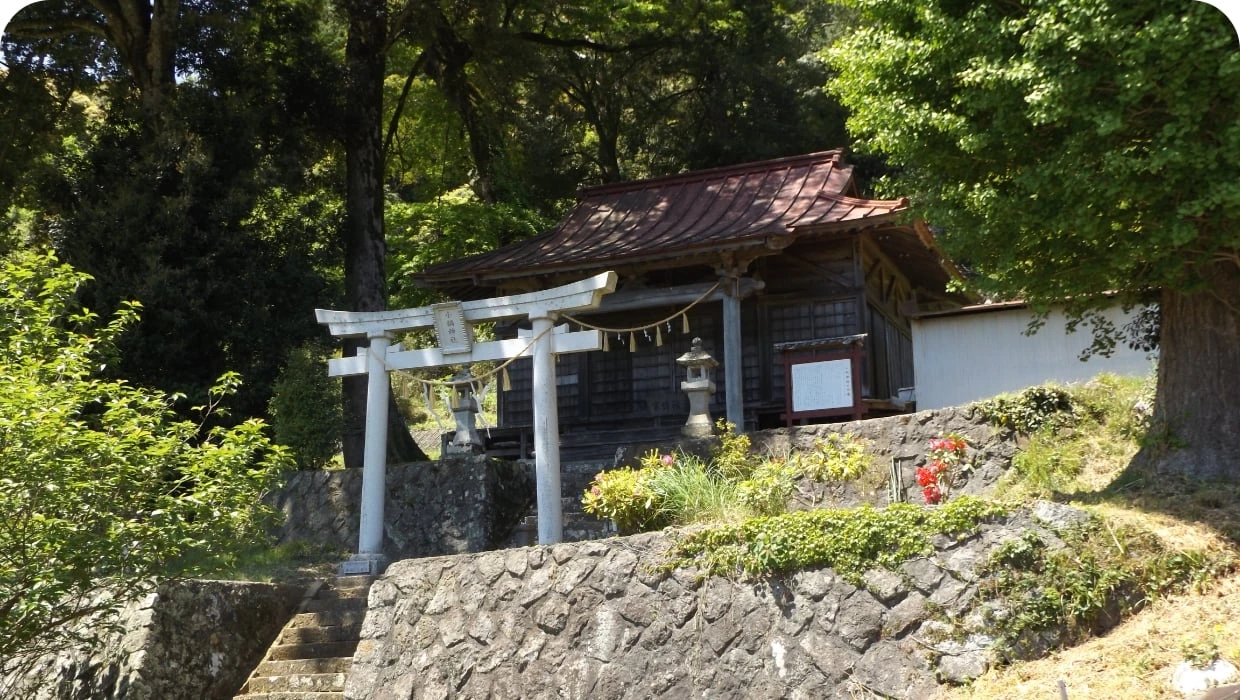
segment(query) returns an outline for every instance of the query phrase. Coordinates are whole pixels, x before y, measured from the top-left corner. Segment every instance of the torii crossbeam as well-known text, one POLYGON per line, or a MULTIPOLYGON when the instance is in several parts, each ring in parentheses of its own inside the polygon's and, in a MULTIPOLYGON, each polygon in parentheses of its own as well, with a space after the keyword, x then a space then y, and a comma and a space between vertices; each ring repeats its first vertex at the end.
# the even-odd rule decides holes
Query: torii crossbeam
POLYGON ((368 375, 365 438, 358 555, 361 560, 377 560, 382 553, 389 390, 387 371, 505 359, 521 356, 533 356, 533 402, 539 544, 552 544, 562 539, 558 416, 554 355, 600 349, 602 340, 597 330, 555 334, 552 330, 558 314, 597 308, 603 296, 615 290, 616 274, 609 271, 584 280, 544 291, 465 302, 450 302, 412 309, 369 312, 350 312, 316 309, 316 319, 336 337, 367 337, 370 346, 359 349, 356 356, 329 360, 329 376, 368 375), (522 339, 473 343, 472 324, 528 317, 532 324, 533 341, 522 339), (439 347, 409 350, 391 344, 394 333, 435 326, 439 347))

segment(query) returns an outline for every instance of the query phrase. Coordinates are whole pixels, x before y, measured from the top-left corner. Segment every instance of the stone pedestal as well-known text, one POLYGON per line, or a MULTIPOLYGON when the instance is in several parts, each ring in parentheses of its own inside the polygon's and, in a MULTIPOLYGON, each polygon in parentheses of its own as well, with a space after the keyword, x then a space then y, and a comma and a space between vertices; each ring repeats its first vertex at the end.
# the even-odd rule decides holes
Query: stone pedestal
POLYGON ((382 574, 390 562, 383 554, 377 553, 354 554, 347 560, 339 564, 337 570, 338 575, 342 576, 359 575, 376 577, 382 574))
POLYGON ((695 381, 682 381, 681 388, 689 397, 689 416, 687 422, 681 429, 682 436, 690 437, 709 437, 713 431, 713 423, 709 414, 709 405, 716 388, 715 383, 709 380, 699 380, 695 381))

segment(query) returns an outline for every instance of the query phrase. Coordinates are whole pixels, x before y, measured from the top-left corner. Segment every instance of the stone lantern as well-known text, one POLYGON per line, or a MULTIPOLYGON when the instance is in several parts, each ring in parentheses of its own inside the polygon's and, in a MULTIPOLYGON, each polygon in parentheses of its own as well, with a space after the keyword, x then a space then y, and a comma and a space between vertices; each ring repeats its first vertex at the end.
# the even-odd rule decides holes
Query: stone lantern
POLYGON ((467 367, 453 377, 453 381, 466 382, 453 387, 451 406, 456 425, 455 435, 447 447, 447 452, 453 454, 470 454, 482 452, 484 448, 482 441, 475 428, 475 418, 480 409, 474 395, 472 383, 467 383, 474 377, 467 367))
POLYGON ((677 358, 676 363, 686 368, 686 379, 681 384, 681 389, 688 395, 690 408, 688 420, 681 430, 682 434, 688 437, 704 437, 712 435, 712 423, 709 413, 709 402, 716 388, 708 373, 719 364, 711 355, 703 351, 701 337, 693 338, 690 351, 677 358))

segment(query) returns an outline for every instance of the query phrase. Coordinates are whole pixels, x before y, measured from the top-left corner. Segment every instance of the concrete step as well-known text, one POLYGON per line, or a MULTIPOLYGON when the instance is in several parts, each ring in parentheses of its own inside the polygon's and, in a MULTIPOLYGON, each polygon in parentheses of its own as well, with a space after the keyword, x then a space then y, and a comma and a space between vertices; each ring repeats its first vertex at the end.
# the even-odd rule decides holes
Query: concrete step
POLYGON ((327 586, 333 589, 340 590, 363 588, 367 590, 376 579, 374 576, 360 575, 346 575, 344 576, 338 576, 330 581, 327 586))
POLYGON ((313 612, 305 612, 295 615, 285 627, 288 628, 347 626, 355 624, 360 625, 365 617, 365 609, 351 609, 347 610, 325 610, 313 612))
POLYGON ((250 678, 242 689, 242 693, 305 692, 321 693, 326 692, 342 692, 347 678, 347 673, 331 673, 329 674, 299 674, 272 676, 258 676, 250 678))
POLYGON ((304 608, 304 612, 347 612, 366 611, 367 601, 366 597, 354 598, 332 598, 316 598, 309 601, 304 608))
POLYGON ((325 587, 319 590, 312 600, 317 601, 334 601, 355 600, 366 601, 368 597, 369 587, 351 587, 345 588, 329 587, 325 587))
POLYGON ((288 690, 277 693, 252 693, 245 695, 238 695, 232 700, 345 700, 345 694, 341 693, 299 693, 299 691, 288 690))
POLYGON ((361 623, 348 625, 287 628, 283 630, 278 639, 277 644, 302 644, 347 641, 356 641, 360 639, 361 623))
POLYGON ((330 657, 306 659, 278 660, 263 661, 254 672, 255 676, 269 677, 285 675, 304 674, 325 674, 346 673, 351 669, 352 656, 345 657, 330 657))
POLYGON ((310 659, 340 657, 352 657, 358 644, 357 640, 348 641, 294 644, 277 644, 270 649, 268 659, 273 660, 310 659))

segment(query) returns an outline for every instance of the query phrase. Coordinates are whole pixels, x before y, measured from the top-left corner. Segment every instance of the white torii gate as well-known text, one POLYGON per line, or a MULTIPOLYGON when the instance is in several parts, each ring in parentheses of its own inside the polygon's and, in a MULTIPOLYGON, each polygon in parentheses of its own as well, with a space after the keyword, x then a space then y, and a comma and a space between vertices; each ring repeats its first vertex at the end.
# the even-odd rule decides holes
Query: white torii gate
POLYGON ((544 291, 465 302, 449 302, 413 309, 367 312, 350 312, 316 309, 316 321, 327 326, 334 337, 368 337, 369 347, 359 348, 356 356, 329 360, 329 376, 368 375, 368 383, 358 556, 360 560, 376 560, 382 553, 389 390, 388 371, 507 359, 520 356, 533 356, 533 404, 539 544, 558 543, 562 537, 558 419, 554 354, 601 349, 601 337, 598 331, 554 333, 554 321, 559 313, 597 308, 603 296, 615 290, 616 274, 609 271, 584 280, 544 291), (533 340, 524 338, 473 343, 472 324, 525 317, 531 319, 533 340), (434 326, 440 347, 409 350, 391 344, 393 333, 434 326))

